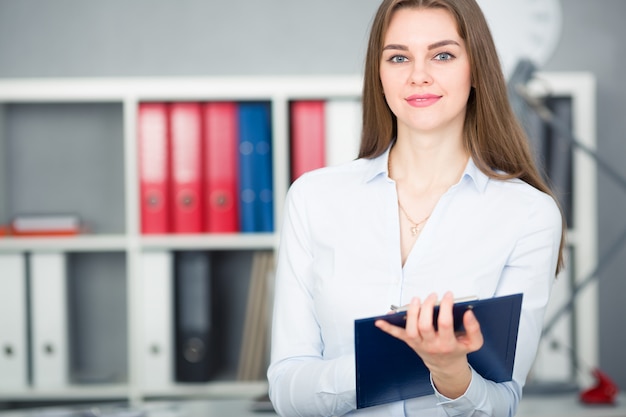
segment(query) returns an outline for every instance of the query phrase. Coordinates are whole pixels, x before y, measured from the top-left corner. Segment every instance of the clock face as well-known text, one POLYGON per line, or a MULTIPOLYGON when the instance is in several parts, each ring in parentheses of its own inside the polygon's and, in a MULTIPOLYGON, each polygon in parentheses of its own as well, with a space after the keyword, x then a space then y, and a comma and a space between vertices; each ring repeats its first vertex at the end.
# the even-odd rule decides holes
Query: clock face
POLYGON ((508 78, 520 59, 530 59, 539 69, 551 57, 559 41, 561 29, 561 6, 559 0, 477 0, 489 24, 502 63, 505 76, 508 78))

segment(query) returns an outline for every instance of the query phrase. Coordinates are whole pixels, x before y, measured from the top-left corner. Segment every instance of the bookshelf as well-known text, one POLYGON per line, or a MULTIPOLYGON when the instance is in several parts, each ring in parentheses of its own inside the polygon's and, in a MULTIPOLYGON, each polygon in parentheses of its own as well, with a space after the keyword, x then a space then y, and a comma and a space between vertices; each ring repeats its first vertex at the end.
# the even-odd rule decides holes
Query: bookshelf
MULTIPOLYGON (((90 331, 71 336, 72 347, 86 362, 87 375, 81 375, 81 365, 70 362, 66 384, 42 388, 31 383, 0 388, 0 402, 140 400, 168 397, 235 397, 265 390, 265 381, 239 381, 236 376, 241 336, 247 292, 253 255, 257 252, 277 250, 284 198, 290 183, 290 102, 297 100, 358 100, 361 93, 361 78, 357 76, 243 77, 8 79, 0 80, 0 225, 23 211, 74 211, 94 224, 92 232, 74 237, 50 238, 0 237, 0 256, 16 255, 26 259, 36 253, 56 253, 66 258, 68 271, 67 282, 75 287, 67 290, 76 305, 74 311, 81 321, 72 316, 72 328, 98 326, 102 333, 90 331), (217 101, 269 101, 271 109, 274 232, 265 233, 146 235, 141 234, 137 138, 139 105, 144 102, 217 101), (226 369, 209 382, 189 384, 170 381, 158 388, 148 388, 144 382, 143 293, 141 278, 142 258, 149 253, 173 254, 179 251, 200 251, 220 254, 216 267, 222 274, 218 279, 224 297, 239 306, 231 310, 226 309, 216 318, 234 329, 218 342, 233 352, 225 356, 226 369), (94 342, 108 343, 111 337, 119 339, 110 363, 88 356, 94 342), (107 308, 117 308, 115 323, 106 322, 107 308), (116 376, 103 379, 100 374, 109 366, 115 370, 116 376), (110 303, 101 301, 99 297, 110 297, 110 303)), ((587 74, 543 74, 560 94, 572 95, 576 110, 576 133, 590 144, 594 144, 593 81, 587 74)), ((574 232, 577 250, 591 255, 585 257, 586 266, 575 268, 583 273, 595 260, 595 227, 590 226, 574 232)), ((581 198, 574 203, 582 220, 576 224, 596 225, 593 198, 581 198)), ((583 160, 579 165, 585 174, 575 176, 586 179, 576 194, 590 196, 595 194, 594 168, 583 160)), ((595 346, 589 346, 590 363, 597 363, 595 346)), ((595 312, 595 297, 586 295, 591 307, 585 306, 595 312)), ((102 356, 103 352, 95 349, 92 354, 102 356)))
POLYGON ((358 99, 361 87, 360 77, 241 77, 101 79, 8 79, 0 82, 0 224, 8 223, 16 214, 40 210, 75 212, 94 226, 92 231, 75 237, 43 238, 38 237, 0 238, 0 255, 16 255, 27 258, 40 253, 61 254, 66 261, 68 293, 72 313, 68 319, 75 334, 70 336, 73 353, 64 383, 54 386, 37 386, 31 371, 29 383, 0 390, 0 402, 86 401, 126 399, 135 400, 166 397, 237 396, 266 390, 264 381, 239 381, 236 375, 253 257, 256 252, 276 250, 278 242, 278 230, 266 233, 184 234, 145 235, 141 233, 139 190, 138 111, 142 102, 264 101, 270 103, 271 115, 274 204, 274 224, 279 227, 284 196, 289 185, 289 105, 294 100, 358 99), (148 253, 172 254, 186 251, 215 253, 216 285, 221 292, 219 306, 224 315, 215 321, 225 321, 218 333, 224 353, 219 358, 225 364, 210 382, 178 384, 171 376, 165 384, 154 386, 144 382, 143 304, 141 276, 142 260, 148 253), (107 322, 107 302, 115 308, 116 323, 107 322), (99 341, 116 350, 114 355, 97 346, 99 341), (107 365, 115 376, 102 377, 107 365), (82 357, 87 362, 92 351, 91 363, 80 364, 82 357), (110 298, 103 302, 94 292, 110 298), (90 325, 103 331, 90 331, 90 325), (38 166, 39 172, 27 171, 38 166), (108 338, 118 339, 113 345, 108 338))

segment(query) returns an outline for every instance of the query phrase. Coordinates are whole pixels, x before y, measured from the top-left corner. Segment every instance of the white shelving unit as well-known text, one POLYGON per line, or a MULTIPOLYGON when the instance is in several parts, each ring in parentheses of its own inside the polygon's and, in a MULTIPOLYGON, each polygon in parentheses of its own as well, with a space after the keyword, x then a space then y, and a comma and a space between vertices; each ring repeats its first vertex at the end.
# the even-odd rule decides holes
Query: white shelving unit
MULTIPOLYGON (((100 79, 7 79, 0 81, 0 110, 12 105, 27 104, 57 105, 62 104, 86 105, 104 103, 117 105, 122 107, 124 185, 121 197, 124 201, 124 232, 84 235, 68 238, 0 238, 0 253, 21 253, 54 251, 73 254, 114 253, 123 254, 125 261, 127 312, 127 382, 107 384, 75 384, 54 388, 19 388, 0 391, 0 401, 102 400, 119 399, 141 400, 147 397, 172 396, 179 397, 208 396, 229 397, 256 392, 261 393, 265 388, 265 382, 242 382, 235 379, 196 384, 180 384, 173 381, 167 388, 159 390, 141 388, 141 349, 140 284, 138 280, 142 252, 153 250, 251 251, 276 249, 278 242, 278 230, 272 233, 212 234, 186 235, 141 235, 140 228, 139 191, 137 141, 137 117, 139 103, 151 101, 265 101, 271 103, 274 198, 274 215, 276 230, 280 225, 284 200, 289 183, 289 103, 294 100, 359 99, 362 79, 355 76, 338 77, 247 77, 100 79)), ((0 223, 9 221, 12 215, 5 200, 12 185, 12 178, 0 174, 0 223)), ((5 138, 5 111, 0 111, 0 149, 6 149, 9 138, 5 138)), ((0 173, 8 162, 0 158, 0 173)))
MULTIPOLYGON (((259 234, 181 235, 143 236, 140 232, 139 189, 137 143, 137 116, 139 103, 147 101, 234 101, 263 100, 271 103, 273 164, 274 214, 276 229, 281 225, 283 201, 289 184, 289 103, 293 100, 322 99, 358 99, 361 93, 362 81, 358 76, 306 77, 240 77, 73 79, 0 79, 0 223, 8 222, 12 216, 7 199, 11 188, 20 185, 12 183, 12 178, 5 174, 8 155, 5 109, 13 105, 28 104, 68 104, 81 105, 109 103, 121 107, 123 128, 123 187, 119 198, 124 200, 124 231, 98 233, 69 238, 0 238, 0 254, 54 251, 76 255, 113 253, 122 254, 124 259, 127 318, 127 376, 125 382, 109 384, 74 384, 52 389, 28 388, 0 389, 0 401, 104 400, 117 398, 139 400, 149 397, 237 396, 265 390, 264 381, 244 383, 232 379, 192 385, 172 383, 171 388, 161 392, 147 391, 141 386, 141 317, 139 271, 142 252, 152 250, 222 250, 241 251, 276 250, 279 232, 259 234)), ((577 263, 576 271, 583 276, 594 264, 596 257, 595 168, 581 156, 576 177, 576 211, 580 228, 572 232, 572 242, 584 256, 577 263)), ((542 74, 555 93, 572 95, 575 108, 576 134, 590 146, 595 145, 594 90, 593 80, 586 74, 542 74)), ((592 288, 585 292, 584 310, 587 318, 578 333, 586 337, 580 343, 587 363, 597 363, 596 333, 596 297, 592 288)))

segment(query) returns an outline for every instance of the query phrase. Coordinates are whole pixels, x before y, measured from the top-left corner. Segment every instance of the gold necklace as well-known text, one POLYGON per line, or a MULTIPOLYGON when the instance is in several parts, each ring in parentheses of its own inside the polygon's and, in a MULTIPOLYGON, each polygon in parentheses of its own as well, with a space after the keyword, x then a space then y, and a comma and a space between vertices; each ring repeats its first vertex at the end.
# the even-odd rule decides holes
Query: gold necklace
POLYGON ((415 236, 420 233, 424 226, 426 221, 427 221, 430 216, 431 215, 427 216, 419 222, 416 222, 410 218, 410 217, 398 199, 398 203, 399 207, 409 222, 413 224, 413 225, 410 229, 412 237, 413 236, 415 236))
MULTIPOLYGON (((430 215, 426 216, 425 218, 418 222, 416 222, 409 216, 407 212, 402 205, 398 196, 397 202, 400 209, 406 218, 412 225, 410 228, 411 234, 412 236, 416 236, 420 233, 424 226, 427 220, 429 219, 430 215)), ((391 160, 389 154, 388 159, 388 174, 391 179, 391 160)))

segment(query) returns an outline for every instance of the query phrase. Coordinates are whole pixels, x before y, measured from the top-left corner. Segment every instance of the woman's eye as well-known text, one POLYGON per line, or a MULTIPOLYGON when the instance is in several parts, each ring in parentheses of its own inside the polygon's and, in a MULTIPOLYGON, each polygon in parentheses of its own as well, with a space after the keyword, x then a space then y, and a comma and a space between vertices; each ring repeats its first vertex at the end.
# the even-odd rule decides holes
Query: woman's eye
POLYGON ((395 63, 400 63, 407 62, 408 60, 408 58, 404 56, 395 55, 390 58, 389 61, 395 63))
POLYGON ((454 58, 455 57, 451 54, 446 52, 441 52, 443 53, 440 53, 435 56, 435 60, 444 61, 450 60, 454 58))

